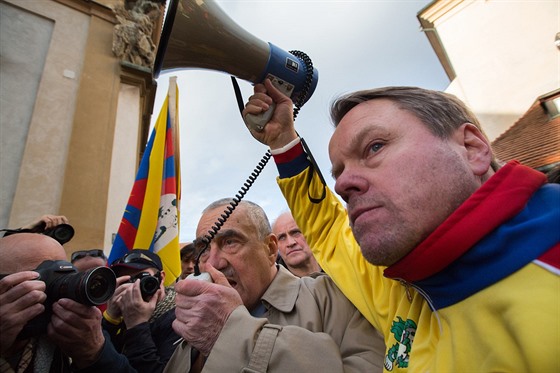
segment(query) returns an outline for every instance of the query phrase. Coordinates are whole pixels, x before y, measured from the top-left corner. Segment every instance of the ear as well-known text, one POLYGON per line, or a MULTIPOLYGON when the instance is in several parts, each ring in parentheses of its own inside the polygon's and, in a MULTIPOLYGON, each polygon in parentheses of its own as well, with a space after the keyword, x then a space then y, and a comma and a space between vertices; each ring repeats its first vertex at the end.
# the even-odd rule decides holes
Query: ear
POLYGON ((165 281, 165 272, 163 269, 161 272, 161 283, 164 283, 165 281))
POLYGON ((274 263, 275 265, 277 257, 278 253, 278 240, 275 234, 269 234, 267 238, 266 237, 267 252, 267 256, 273 265, 274 263))
POLYGON ((471 123, 464 123, 457 131, 457 139, 464 148, 466 159, 474 175, 483 177, 491 168, 491 164, 493 156, 490 142, 482 132, 481 130, 471 123))

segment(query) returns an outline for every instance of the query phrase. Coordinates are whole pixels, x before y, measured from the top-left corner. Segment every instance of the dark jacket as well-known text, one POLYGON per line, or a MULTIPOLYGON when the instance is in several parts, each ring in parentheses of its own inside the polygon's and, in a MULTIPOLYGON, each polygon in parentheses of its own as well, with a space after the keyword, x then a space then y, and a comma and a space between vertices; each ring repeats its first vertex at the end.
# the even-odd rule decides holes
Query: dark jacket
POLYGON ((146 372, 153 373, 162 372, 167 362, 170 358, 177 346, 173 344, 181 338, 173 331, 171 324, 175 318, 175 308, 172 308, 151 322, 145 322, 137 325, 130 329, 125 329, 111 324, 103 319, 103 328, 111 335, 111 339, 117 351, 121 352, 138 372, 146 372))
POLYGON ((99 357, 95 363, 88 367, 80 370, 73 367, 72 371, 82 373, 97 373, 101 372, 122 373, 135 373, 137 372, 130 364, 126 356, 116 351, 115 348, 111 342, 109 334, 104 330, 105 339, 105 343, 99 357))

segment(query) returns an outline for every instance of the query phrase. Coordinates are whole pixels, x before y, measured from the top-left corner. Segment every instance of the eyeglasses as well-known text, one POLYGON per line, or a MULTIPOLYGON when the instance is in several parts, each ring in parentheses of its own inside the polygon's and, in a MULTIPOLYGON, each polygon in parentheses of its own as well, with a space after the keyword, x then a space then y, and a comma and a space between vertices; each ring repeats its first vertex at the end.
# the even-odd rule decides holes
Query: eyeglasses
POLYGON ((114 261, 111 265, 111 266, 119 264, 137 263, 141 263, 151 266, 149 267, 159 268, 159 265, 158 265, 148 256, 143 253, 139 252, 132 252, 114 261))
POLYGON ((71 263, 74 263, 74 261, 81 259, 87 256, 94 257, 100 257, 104 259, 106 259, 105 255, 103 251, 104 250, 95 249, 97 250, 77 251, 71 254, 71 263))

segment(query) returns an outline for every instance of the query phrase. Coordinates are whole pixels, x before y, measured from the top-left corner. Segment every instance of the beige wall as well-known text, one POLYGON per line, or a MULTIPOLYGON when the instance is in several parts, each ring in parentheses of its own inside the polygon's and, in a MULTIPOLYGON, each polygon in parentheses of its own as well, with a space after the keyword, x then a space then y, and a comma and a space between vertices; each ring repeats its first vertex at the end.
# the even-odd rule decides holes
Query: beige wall
POLYGON ((0 2, 0 43, 2 47, 0 55, 0 227, 7 227, 9 218, 25 147, 34 106, 54 26, 53 21, 24 10, 7 3, 0 2))
MULTIPOLYGON (((2 7, 7 8, 23 21, 19 25, 23 31, 18 36, 3 41, 8 43, 33 64, 38 64, 34 60, 35 46, 26 44, 28 37, 37 40, 38 47, 44 51, 44 63, 33 77, 38 83, 33 105, 25 105, 13 118, 5 119, 4 114, 13 110, 12 105, 18 107, 18 102, 13 102, 10 90, 2 84, 1 99, 11 103, 3 107, 2 131, 10 125, 27 126, 29 129, 26 137, 13 139, 10 133, 3 132, 3 140, 9 141, 22 153, 20 163, 14 162, 10 166, 12 176, 18 175, 11 180, 10 188, 14 194, 10 214, 8 208, 9 202, 2 201, 3 215, 8 217, 2 223, 11 227, 16 227, 29 222, 39 215, 58 211, 62 195, 62 180, 64 179, 67 153, 72 129, 76 98, 80 83, 84 53, 89 27, 89 18, 81 13, 55 2, 41 1, 10 0, 2 7), (36 20, 50 25, 50 38, 46 39, 42 28, 36 28, 36 20)), ((9 71, 2 71, 2 82, 6 79, 24 82, 28 80, 27 70, 16 66, 9 71)))
POLYGON ((119 106, 117 110, 117 121, 118 125, 115 129, 115 145, 112 150, 113 156, 111 167, 110 180, 108 198, 108 207, 104 238, 104 247, 111 247, 112 243, 113 235, 117 233, 122 216, 134 182, 137 160, 136 154, 133 154, 127 150, 137 144, 131 144, 130 140, 137 141, 139 134, 140 104, 139 100, 140 94, 140 88, 132 85, 124 84, 120 86, 119 99, 119 106), (126 168, 123 168, 124 163, 130 166, 126 168))
POLYGON ((102 248, 109 254, 112 234, 116 232, 133 183, 138 163, 140 145, 148 131, 155 90, 150 70, 121 62, 112 52, 113 31, 117 21, 110 6, 114 1, 56 0, 0 0, 2 56, 0 62, 0 129, 2 193, 0 197, 0 225, 14 228, 27 224, 43 214, 60 214, 68 217, 76 232, 74 239, 65 245, 67 252, 89 248, 102 248))
POLYGON ((103 245, 109 181, 118 94, 120 88, 119 65, 111 52, 113 24, 92 16, 80 87, 78 94, 73 125, 73 131, 67 161, 62 200, 60 206, 60 212, 70 218, 79 217, 71 220, 76 231, 76 240, 71 241, 69 245, 78 243, 91 247, 99 247, 103 245))
POLYGON ((524 113, 528 110, 537 97, 560 87, 560 53, 554 42, 560 23, 560 2, 543 0, 519 1, 493 0, 451 1, 445 0, 435 2, 419 16, 428 20, 436 30, 446 55, 438 54, 441 58, 448 58, 457 76, 446 91, 455 94, 468 103, 481 120, 489 138, 494 139, 510 127, 524 113))

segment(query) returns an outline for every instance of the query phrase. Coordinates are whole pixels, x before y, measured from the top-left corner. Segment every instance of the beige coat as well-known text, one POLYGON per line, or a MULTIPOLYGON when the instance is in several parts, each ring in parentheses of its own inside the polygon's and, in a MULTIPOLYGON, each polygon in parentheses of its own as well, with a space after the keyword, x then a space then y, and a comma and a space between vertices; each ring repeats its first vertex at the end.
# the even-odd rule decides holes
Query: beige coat
MULTIPOLYGON (((261 318, 252 317, 246 307, 240 306, 229 317, 204 366, 203 372, 374 372, 382 372, 385 347, 380 335, 346 298, 327 275, 322 274, 314 278, 309 277, 297 278, 281 266, 279 272, 261 299, 267 310, 261 318)), ((176 349, 164 372, 189 372, 191 364, 191 346, 185 342, 176 349)))

